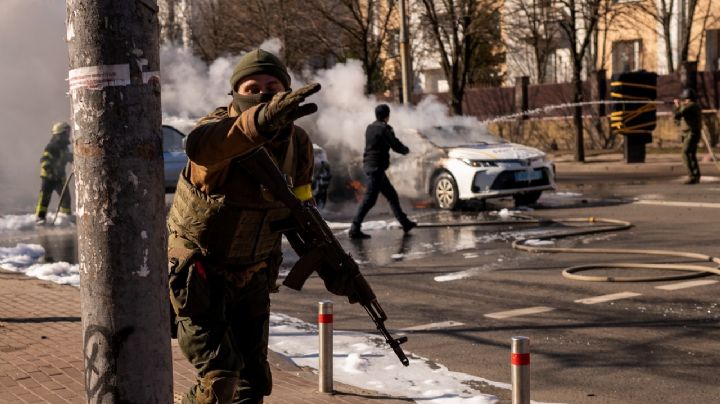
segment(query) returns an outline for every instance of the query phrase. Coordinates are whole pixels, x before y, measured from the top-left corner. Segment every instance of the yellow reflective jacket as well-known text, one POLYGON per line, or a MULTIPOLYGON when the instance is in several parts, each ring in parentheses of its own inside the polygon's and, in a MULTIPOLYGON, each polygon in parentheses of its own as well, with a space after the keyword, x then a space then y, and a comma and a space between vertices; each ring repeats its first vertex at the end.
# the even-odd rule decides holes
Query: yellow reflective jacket
POLYGON ((67 164, 73 162, 73 156, 69 149, 66 141, 62 141, 59 137, 53 137, 46 147, 40 160, 41 164, 41 168, 40 173, 41 177, 49 180, 64 181, 65 177, 65 169, 67 164))

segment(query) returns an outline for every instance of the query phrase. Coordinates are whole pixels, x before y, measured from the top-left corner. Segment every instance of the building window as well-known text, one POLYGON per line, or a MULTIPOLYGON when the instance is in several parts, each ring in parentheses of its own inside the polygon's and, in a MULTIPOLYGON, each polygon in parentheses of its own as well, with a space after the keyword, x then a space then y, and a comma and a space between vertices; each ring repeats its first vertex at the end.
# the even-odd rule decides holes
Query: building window
POLYGON ((613 74, 640 70, 642 68, 641 53, 642 48, 641 44, 641 40, 626 40, 613 42, 612 47, 612 66, 613 74))
POLYGON ((706 65, 705 70, 711 71, 715 71, 720 70, 720 29, 713 29, 709 30, 706 30, 706 65))

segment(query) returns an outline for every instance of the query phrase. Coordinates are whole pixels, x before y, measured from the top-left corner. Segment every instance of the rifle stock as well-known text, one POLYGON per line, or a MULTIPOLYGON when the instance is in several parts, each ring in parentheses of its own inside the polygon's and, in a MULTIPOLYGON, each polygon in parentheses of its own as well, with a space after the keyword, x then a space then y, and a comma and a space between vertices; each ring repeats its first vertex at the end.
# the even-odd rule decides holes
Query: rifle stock
POLYGON ((292 212, 291 220, 285 220, 271 224, 271 228, 276 231, 282 231, 300 258, 282 283, 295 290, 301 290, 306 281, 316 270, 323 279, 329 291, 336 294, 347 296, 352 304, 355 300, 361 304, 373 321, 377 329, 396 354, 403 365, 408 367, 409 361, 400 344, 407 342, 407 337, 393 338, 385 326, 387 316, 379 303, 370 285, 362 275, 356 262, 342 247, 317 210, 312 204, 302 202, 294 196, 281 172, 266 150, 262 147, 237 161, 245 170, 256 178, 258 182, 267 188, 275 198, 283 203, 292 212), (332 279, 338 279, 342 285, 333 284, 332 279))

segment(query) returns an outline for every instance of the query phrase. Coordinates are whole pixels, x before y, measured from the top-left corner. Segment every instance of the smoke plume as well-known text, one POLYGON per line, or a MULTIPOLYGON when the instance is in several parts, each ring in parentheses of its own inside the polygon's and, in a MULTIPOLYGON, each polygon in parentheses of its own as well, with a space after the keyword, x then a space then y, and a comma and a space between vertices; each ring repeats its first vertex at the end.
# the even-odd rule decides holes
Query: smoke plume
MULTIPOLYGON (((70 105, 67 93, 68 53, 65 38, 65 2, 58 0, 3 0, 0 6, 0 49, 4 62, 0 67, 2 107, 0 113, 3 129, 0 134, 4 147, 0 149, 0 180, 4 186, 0 209, 4 213, 33 211, 39 187, 39 160, 53 121, 70 120, 70 105)), ((308 130, 314 142, 326 148, 337 170, 343 170, 343 166, 359 166, 362 157, 365 127, 374 120, 374 108, 380 102, 373 96, 366 96, 363 91, 365 76, 360 62, 352 60, 312 75, 305 72, 291 72, 293 87, 298 88, 306 82, 320 82, 324 89, 309 100, 319 105, 319 112, 303 119, 298 123, 308 130)), ((165 45, 161 50, 161 69, 163 121, 185 132, 191 129, 195 120, 219 106, 229 105, 230 100, 228 79, 240 55, 224 57, 207 64, 184 49, 165 45)), ((469 118, 449 118, 446 106, 429 97, 412 108, 390 102, 391 112, 390 122, 399 138, 411 148, 411 156, 421 151, 418 139, 407 134, 404 129, 451 123, 468 123, 469 118)), ((279 55, 283 44, 277 39, 268 39, 259 47, 279 55)))
POLYGON ((68 54, 65 38, 65 2, 60 0, 1 0, 0 5, 0 53, 3 61, 0 65, 0 121, 1 125, 0 136, 0 183, 2 187, 2 197, 0 201, 0 213, 16 213, 32 211, 39 191, 40 181, 40 158, 44 148, 50 137, 51 124, 55 121, 70 121, 70 104, 67 95, 67 78, 68 54))

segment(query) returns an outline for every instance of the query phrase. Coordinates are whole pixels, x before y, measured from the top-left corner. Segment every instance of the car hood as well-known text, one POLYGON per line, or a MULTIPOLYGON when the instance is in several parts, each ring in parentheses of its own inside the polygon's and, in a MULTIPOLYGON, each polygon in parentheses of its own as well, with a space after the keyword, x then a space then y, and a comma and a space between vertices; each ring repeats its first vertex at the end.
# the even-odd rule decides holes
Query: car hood
POLYGON ((460 147, 448 148, 448 156, 452 158, 476 160, 522 160, 544 156, 545 153, 535 148, 513 143, 504 143, 500 144, 483 144, 469 145, 460 147))

